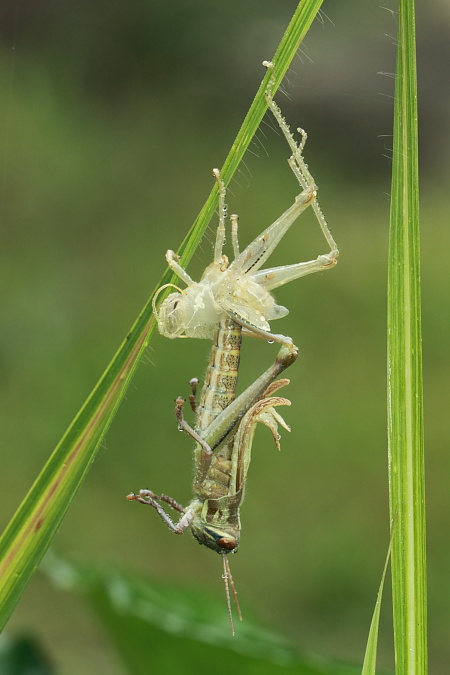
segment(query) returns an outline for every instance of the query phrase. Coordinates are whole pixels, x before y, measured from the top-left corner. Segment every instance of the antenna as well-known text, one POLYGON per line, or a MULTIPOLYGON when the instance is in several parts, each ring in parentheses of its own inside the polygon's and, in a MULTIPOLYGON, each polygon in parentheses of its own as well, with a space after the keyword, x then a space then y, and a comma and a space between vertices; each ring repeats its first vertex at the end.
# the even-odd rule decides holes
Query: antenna
POLYGON ((232 635, 234 636, 235 632, 231 606, 230 589, 232 593, 238 615, 240 621, 242 621, 242 615, 239 604, 236 591, 227 556, 224 550, 221 555, 223 560, 223 577, 225 585, 226 600, 232 635))

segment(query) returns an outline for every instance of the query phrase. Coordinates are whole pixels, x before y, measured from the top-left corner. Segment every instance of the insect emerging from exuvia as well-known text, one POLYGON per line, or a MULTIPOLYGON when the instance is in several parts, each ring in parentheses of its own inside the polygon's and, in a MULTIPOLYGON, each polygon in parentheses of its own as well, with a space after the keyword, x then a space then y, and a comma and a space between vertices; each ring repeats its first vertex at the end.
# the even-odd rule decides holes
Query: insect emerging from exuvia
MULTIPOLYGON (((226 555, 238 549, 240 533, 239 507, 242 502, 256 424, 260 421, 269 427, 279 448, 278 423, 289 429, 274 408, 279 405, 291 405, 287 399, 272 395, 289 380, 273 381, 297 358, 297 349, 290 338, 270 331, 270 321, 285 316, 289 311, 275 302, 270 291, 301 276, 333 267, 337 263, 338 250, 316 199, 317 187, 302 156, 307 134, 300 128, 301 142, 297 144, 271 94, 274 82, 272 76, 266 92, 266 100, 291 149, 289 164, 302 189, 291 207, 240 253, 238 241, 238 216, 230 216, 234 259, 231 265, 222 251, 225 239, 225 187, 217 168, 213 172, 219 188, 219 221, 213 259, 198 283, 194 282, 180 265, 174 251, 167 251, 166 258, 171 268, 187 285, 186 289, 170 294, 157 310, 155 295, 154 308, 160 333, 169 338, 181 337, 214 338, 212 350, 199 407, 195 401, 196 380, 190 381, 194 392, 189 398, 196 417, 195 429, 190 428, 183 415, 184 399, 177 399, 176 410, 179 428, 185 430, 197 443, 194 451, 195 475, 193 488, 194 498, 186 508, 165 494, 157 495, 150 490, 142 490, 137 494, 131 494, 126 498, 154 507, 171 531, 180 535, 189 528, 198 541, 222 555, 229 617, 234 635, 229 592, 230 585, 240 618, 242 618, 226 555), (316 260, 262 270, 262 266, 292 224, 308 206, 312 207, 330 249, 328 254, 320 255, 316 260), (249 387, 236 399, 235 395, 242 333, 282 344, 275 362, 249 387), (175 524, 159 502, 165 502, 182 515, 175 524)), ((265 67, 273 69, 272 63, 264 62, 265 67)))

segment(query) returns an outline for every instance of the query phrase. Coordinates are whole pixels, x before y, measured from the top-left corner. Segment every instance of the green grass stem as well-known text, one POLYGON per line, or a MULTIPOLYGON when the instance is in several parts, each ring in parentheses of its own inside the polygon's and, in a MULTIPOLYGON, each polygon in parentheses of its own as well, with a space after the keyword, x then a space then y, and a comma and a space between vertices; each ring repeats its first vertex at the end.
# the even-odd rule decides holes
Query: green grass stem
POLYGON ((421 297, 420 293, 417 116, 417 101, 414 0, 399 0, 398 43, 395 93, 393 162, 388 284, 388 421, 390 509, 391 524, 395 521, 395 530, 392 549, 392 579, 396 675, 425 675, 427 671, 427 622, 426 599, 425 514, 421 334, 421 297))

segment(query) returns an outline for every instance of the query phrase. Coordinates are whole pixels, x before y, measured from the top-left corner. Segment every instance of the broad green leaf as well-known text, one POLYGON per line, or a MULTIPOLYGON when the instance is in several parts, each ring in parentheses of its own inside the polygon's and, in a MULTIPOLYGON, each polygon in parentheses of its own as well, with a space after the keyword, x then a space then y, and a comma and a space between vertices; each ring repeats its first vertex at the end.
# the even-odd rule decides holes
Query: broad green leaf
POLYGON ((129 673, 147 675, 149 671, 181 672, 199 675, 212 673, 227 675, 231 672, 254 673, 258 675, 281 675, 291 673, 299 675, 356 675, 361 669, 344 663, 330 661, 302 653, 284 638, 259 626, 247 617, 236 626, 236 636, 232 637, 225 604, 207 595, 204 591, 146 582, 134 576, 116 571, 73 566, 53 556, 45 559, 44 568, 57 585, 86 595, 109 633, 129 673))

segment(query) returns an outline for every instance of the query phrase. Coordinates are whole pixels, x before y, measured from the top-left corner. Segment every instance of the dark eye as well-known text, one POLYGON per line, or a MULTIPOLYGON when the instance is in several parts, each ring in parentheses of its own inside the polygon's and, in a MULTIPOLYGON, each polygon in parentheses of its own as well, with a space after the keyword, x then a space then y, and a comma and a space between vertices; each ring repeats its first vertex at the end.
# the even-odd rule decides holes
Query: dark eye
POLYGON ((226 550, 233 550, 236 546, 236 541, 234 538, 230 537, 220 537, 216 542, 219 547, 222 548, 226 550))

